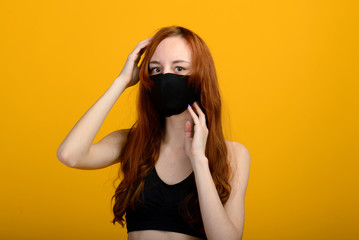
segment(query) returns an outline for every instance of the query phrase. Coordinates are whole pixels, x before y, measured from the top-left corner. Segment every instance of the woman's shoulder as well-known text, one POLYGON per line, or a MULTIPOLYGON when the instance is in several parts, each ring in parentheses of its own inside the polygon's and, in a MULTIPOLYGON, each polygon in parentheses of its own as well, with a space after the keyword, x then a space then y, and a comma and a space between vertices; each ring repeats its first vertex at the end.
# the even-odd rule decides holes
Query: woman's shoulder
POLYGON ((249 168, 250 162, 250 155, 249 151, 247 147, 241 143, 234 141, 225 140, 227 146, 228 152, 228 160, 230 164, 232 169, 237 169, 238 166, 248 166, 249 168))
POLYGON ((225 140, 227 147, 227 148, 229 151, 230 152, 237 152, 237 153, 242 151, 246 151, 249 152, 249 151, 246 146, 241 143, 235 141, 225 140))

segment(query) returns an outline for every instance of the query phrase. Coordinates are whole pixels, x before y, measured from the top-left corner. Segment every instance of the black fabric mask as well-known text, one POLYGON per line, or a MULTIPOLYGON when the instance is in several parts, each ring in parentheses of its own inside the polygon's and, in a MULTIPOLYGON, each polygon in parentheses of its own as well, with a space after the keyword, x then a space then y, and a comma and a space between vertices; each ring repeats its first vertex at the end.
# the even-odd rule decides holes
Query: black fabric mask
POLYGON ((160 113, 161 114, 167 117, 174 115, 180 114, 186 110, 189 104, 193 104, 194 101, 199 101, 199 95, 192 87, 188 86, 188 81, 189 75, 180 75, 172 73, 168 73, 164 74, 157 74, 149 77, 155 82, 150 93, 151 98, 155 106, 160 113))

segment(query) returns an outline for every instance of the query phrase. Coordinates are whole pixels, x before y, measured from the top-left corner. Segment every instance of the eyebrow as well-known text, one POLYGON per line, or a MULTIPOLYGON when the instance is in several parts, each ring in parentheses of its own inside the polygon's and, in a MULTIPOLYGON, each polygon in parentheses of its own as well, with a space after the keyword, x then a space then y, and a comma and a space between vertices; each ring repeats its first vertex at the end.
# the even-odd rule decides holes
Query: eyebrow
MULTIPOLYGON (((188 61, 182 60, 176 60, 171 63, 176 63, 185 62, 190 63, 188 61)), ((149 65, 150 64, 160 64, 160 62, 156 61, 150 61, 149 65)))

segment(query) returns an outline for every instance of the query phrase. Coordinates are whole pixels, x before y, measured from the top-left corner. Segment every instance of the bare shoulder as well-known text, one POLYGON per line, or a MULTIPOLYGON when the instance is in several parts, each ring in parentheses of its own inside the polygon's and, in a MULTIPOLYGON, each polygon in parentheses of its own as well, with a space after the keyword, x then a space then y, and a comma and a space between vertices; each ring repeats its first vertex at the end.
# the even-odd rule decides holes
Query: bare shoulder
POLYGON ((250 154, 248 148, 244 145, 240 143, 239 142, 226 140, 226 143, 228 151, 228 159, 230 163, 231 161, 231 165, 243 164, 246 162, 250 163, 250 154))
POLYGON ((236 182, 240 182, 240 185, 242 185, 242 189, 245 191, 248 182, 250 166, 251 158, 248 148, 239 142, 231 141, 226 140, 226 142, 228 150, 228 160, 230 164, 231 174, 230 180, 233 184, 236 182))

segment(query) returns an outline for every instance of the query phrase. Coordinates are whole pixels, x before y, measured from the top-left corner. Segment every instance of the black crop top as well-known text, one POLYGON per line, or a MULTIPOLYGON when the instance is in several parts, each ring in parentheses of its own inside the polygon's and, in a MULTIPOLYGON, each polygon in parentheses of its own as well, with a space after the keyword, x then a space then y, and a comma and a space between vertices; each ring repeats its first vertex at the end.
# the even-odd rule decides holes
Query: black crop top
POLYGON ((169 185, 163 182, 159 177, 156 170, 154 166, 145 179, 144 188, 141 196, 143 200, 143 204, 139 206, 136 210, 127 209, 126 214, 126 222, 127 232, 142 230, 159 230, 182 233, 203 239, 207 239, 205 235, 200 233, 198 229, 195 229, 187 224, 186 223, 181 216, 180 211, 180 207, 181 203, 187 194, 188 194, 190 181, 194 181, 194 175, 193 171, 185 180, 173 185, 169 185))

